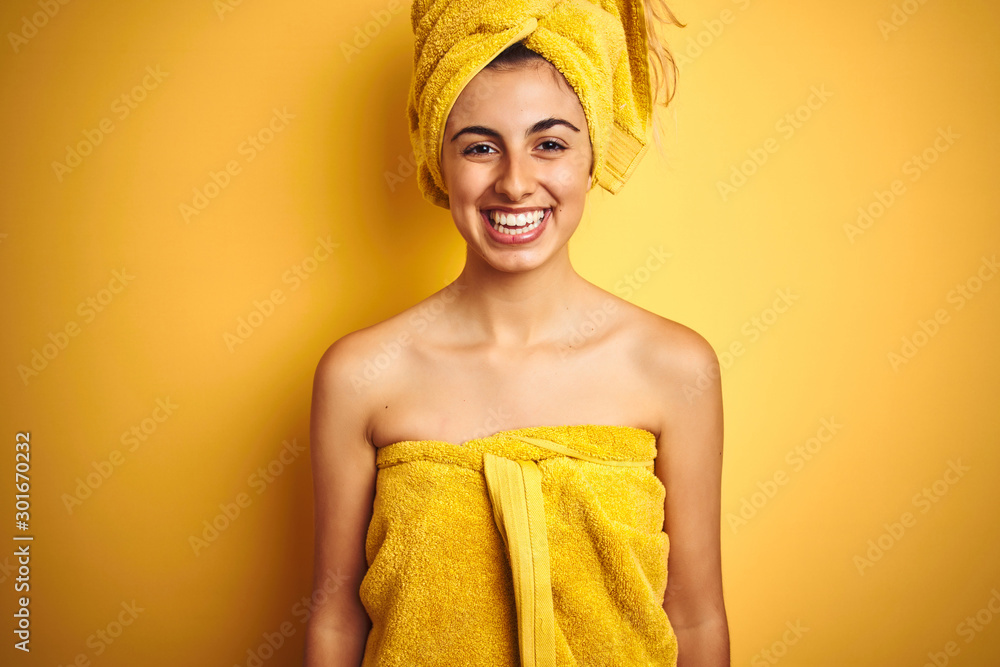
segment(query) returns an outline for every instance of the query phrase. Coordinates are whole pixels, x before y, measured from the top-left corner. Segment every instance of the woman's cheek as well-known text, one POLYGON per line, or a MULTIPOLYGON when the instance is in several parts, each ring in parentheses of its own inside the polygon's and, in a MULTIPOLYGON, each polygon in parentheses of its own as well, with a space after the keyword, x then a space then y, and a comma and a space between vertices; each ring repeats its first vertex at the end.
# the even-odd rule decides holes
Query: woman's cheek
POLYGON ((574 183, 580 179, 578 172, 570 162, 561 162, 555 169, 553 176, 553 181, 557 183, 563 189, 572 187, 574 183))
POLYGON ((565 187, 571 187, 578 185, 582 188, 586 189, 586 184, 589 174, 590 162, 590 158, 579 153, 572 153, 567 159, 558 161, 555 166, 554 181, 565 187))

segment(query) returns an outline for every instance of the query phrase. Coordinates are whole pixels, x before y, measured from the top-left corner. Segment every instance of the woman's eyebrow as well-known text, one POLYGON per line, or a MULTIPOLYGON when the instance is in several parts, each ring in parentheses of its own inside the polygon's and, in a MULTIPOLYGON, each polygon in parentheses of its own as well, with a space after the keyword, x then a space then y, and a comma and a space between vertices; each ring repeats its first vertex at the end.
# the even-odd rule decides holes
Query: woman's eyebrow
POLYGON ((550 117, 550 118, 537 122, 526 132, 525 137, 551 128, 558 125, 563 125, 576 132, 580 132, 579 129, 564 119, 550 117))
MULTIPOLYGON (((562 125, 567 127, 576 132, 580 132, 580 130, 568 121, 559 118, 552 117, 539 121, 532 125, 525 133, 525 137, 549 129, 558 125, 562 125)), ((454 134, 450 141, 453 142, 459 138, 462 134, 473 134, 487 136, 498 140, 502 139, 500 133, 494 129, 483 126, 476 125, 465 127, 454 134)))

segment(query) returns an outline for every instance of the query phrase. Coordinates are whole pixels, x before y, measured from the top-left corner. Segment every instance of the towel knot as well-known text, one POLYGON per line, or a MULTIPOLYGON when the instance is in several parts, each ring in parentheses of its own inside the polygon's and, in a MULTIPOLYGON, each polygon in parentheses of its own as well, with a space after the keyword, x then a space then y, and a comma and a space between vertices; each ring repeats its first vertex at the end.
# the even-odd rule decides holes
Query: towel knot
MULTIPOLYGON (((495 521, 508 553, 513 580, 518 623, 518 644, 522 667, 555 667, 555 625, 552 596, 546 522, 540 470, 535 460, 513 460, 484 451, 483 469, 495 521)), ((653 462, 648 460, 606 461, 576 451, 559 443, 542 438, 516 437, 516 439, 568 456, 606 465, 629 466, 647 466, 653 462)))

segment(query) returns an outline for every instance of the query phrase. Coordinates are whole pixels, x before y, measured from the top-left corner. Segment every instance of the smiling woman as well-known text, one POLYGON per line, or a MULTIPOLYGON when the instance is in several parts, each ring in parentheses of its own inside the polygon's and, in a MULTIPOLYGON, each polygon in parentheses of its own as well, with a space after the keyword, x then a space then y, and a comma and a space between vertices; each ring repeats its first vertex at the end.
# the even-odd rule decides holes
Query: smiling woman
MULTIPOLYGON (((447 187, 452 216, 469 249, 486 262, 497 261, 507 270, 522 270, 565 245, 581 220, 586 193, 591 187, 590 167, 592 160, 585 113, 575 93, 559 72, 538 55, 517 67, 488 66, 467 85, 444 127, 448 141, 442 148, 442 172, 447 187), (496 104, 496 100, 515 101, 508 104, 496 104)), ((527 49, 520 42, 503 53, 497 64, 507 54, 527 49)))
POLYGON ((421 191, 429 202, 447 209, 466 244, 466 265, 452 284, 407 311, 336 341, 319 362, 314 383, 311 442, 316 503, 316 583, 331 568, 345 574, 349 595, 332 596, 309 619, 307 666, 445 664, 549 666, 560 664, 729 665, 728 630, 722 592, 719 531, 722 448, 721 390, 716 379, 693 400, 683 391, 702 377, 719 378, 714 351, 697 332, 619 299, 581 277, 571 265, 567 244, 581 221, 588 192, 598 184, 613 194, 623 186, 645 151, 660 83, 671 62, 655 35, 654 23, 677 23, 666 8, 629 0, 607 3, 567 0, 495 6, 469 0, 417 0, 412 13, 417 55, 408 110, 421 191), (434 311, 417 336, 410 330, 415 314, 434 311), (359 384, 355 379, 378 358, 378 377, 359 384), (499 430, 480 438, 485 423, 499 430), (586 323, 586 336, 572 336, 586 323))

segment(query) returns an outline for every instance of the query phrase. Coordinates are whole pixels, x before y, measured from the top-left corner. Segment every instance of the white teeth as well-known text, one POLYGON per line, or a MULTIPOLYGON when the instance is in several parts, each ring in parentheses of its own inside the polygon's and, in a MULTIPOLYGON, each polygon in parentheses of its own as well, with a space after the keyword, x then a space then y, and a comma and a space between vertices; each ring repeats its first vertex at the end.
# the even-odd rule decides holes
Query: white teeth
POLYGON ((489 218, 494 223, 493 227, 502 233, 510 235, 522 234, 537 227, 545 215, 547 209, 518 214, 508 214, 494 210, 488 212, 489 218))

